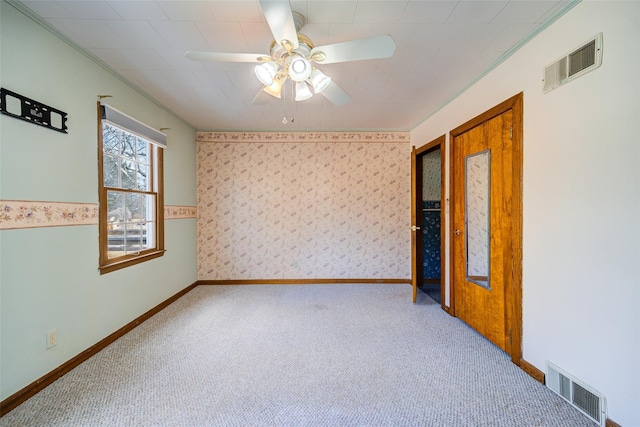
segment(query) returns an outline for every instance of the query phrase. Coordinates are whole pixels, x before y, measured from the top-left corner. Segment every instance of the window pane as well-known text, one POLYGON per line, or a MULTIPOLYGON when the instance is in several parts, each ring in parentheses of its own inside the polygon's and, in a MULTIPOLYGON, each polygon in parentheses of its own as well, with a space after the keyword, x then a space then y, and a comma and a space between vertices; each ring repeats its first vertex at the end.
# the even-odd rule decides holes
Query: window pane
POLYGON ((119 192, 111 191, 107 191, 107 209, 108 253, 108 257, 112 258, 124 255, 124 237, 126 225, 126 221, 129 216, 124 205, 124 194, 119 192))
POLYGON ((107 218, 109 224, 124 223, 129 216, 130 218, 130 214, 128 215, 124 205, 124 194, 120 192, 112 191, 107 191, 107 218))
POLYGON ((155 247, 155 196, 143 194, 114 191, 107 191, 108 205, 108 257, 113 258, 135 253, 155 247))
POLYGON ((146 221, 156 221, 155 212, 155 196, 153 195, 143 195, 143 205, 146 212, 146 221))
MULTIPOLYGON (((105 151, 103 158, 103 170, 104 178, 103 185, 110 187, 148 191, 151 191, 151 184, 149 180, 150 174, 149 156, 150 144, 144 140, 137 137, 125 131, 105 125, 105 132, 111 133, 109 139, 111 146, 108 151, 105 151), (121 149, 120 153, 116 149, 119 145, 121 149), (119 137, 120 142, 116 141, 119 137)), ((108 148, 105 144, 105 150, 108 148)))
POLYGON ((108 155, 104 155, 103 160, 103 172, 104 186, 111 187, 118 187, 118 174, 119 172, 118 161, 115 157, 108 155))
POLYGON ((129 160, 124 160, 124 158, 121 162, 121 181, 119 187, 125 189, 137 189, 137 168, 135 163, 129 160))
POLYGON ((122 156, 131 160, 135 160, 136 151, 137 147, 137 138, 133 135, 127 132, 124 132, 122 151, 122 156))
POLYGON ((120 229, 112 229, 108 230, 108 258, 110 259, 122 256, 126 254, 124 247, 124 228, 120 229))
POLYGON ((146 211, 146 221, 143 226, 144 226, 144 233, 143 238, 147 241, 143 242, 146 248, 151 248, 155 247, 155 229, 156 225, 155 206, 155 200, 156 200, 154 195, 144 195, 143 198, 144 207, 146 211))
POLYGON ((127 193, 125 196, 125 205, 128 212, 130 212, 131 216, 129 220, 130 222, 137 221, 139 222, 143 218, 145 213, 142 209, 142 195, 134 193, 127 193))
POLYGON ((128 224, 126 231, 125 248, 126 253, 137 253, 145 249, 142 238, 144 233, 143 232, 144 228, 142 228, 138 222, 133 224, 128 224))
POLYGON ((149 143, 146 141, 142 139, 138 138, 137 141, 138 146, 137 151, 137 157, 138 155, 137 161, 140 163, 148 164, 148 157, 149 143))
POLYGON ((131 212, 131 219, 127 226, 126 252, 139 252, 142 250, 146 249, 146 236, 147 232, 146 221, 147 209, 146 204, 147 198, 145 195, 129 193, 126 196, 126 206, 131 212))
POLYGON ((116 155, 120 155, 119 143, 119 139, 121 132, 120 130, 106 124, 103 127, 103 149, 104 153, 116 155))
POLYGON ((149 174, 149 166, 141 164, 139 164, 138 167, 138 184, 137 188, 140 190, 144 190, 145 191, 150 190, 148 178, 149 174))

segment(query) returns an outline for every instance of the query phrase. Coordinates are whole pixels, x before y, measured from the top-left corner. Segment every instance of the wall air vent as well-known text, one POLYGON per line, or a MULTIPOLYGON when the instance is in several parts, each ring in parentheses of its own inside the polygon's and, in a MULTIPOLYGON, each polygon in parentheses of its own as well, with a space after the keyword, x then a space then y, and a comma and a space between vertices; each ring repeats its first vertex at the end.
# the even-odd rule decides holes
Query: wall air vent
POLYGON ((545 378, 546 386, 554 392, 563 398, 600 426, 605 427, 606 419, 606 400, 604 395, 576 379, 548 361, 546 361, 546 374, 545 378))
POLYGON ((545 93, 566 83, 599 67, 602 63, 603 41, 603 35, 600 33, 579 47, 546 67, 544 71, 544 83, 543 90, 545 93))

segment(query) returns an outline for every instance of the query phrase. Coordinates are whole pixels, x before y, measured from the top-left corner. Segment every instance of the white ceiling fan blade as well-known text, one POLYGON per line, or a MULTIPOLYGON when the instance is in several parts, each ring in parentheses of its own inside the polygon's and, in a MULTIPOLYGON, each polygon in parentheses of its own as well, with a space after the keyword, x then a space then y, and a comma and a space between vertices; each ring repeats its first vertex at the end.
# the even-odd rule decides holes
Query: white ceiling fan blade
POLYGON ((331 81, 331 83, 320 93, 336 106, 343 106, 350 102, 351 98, 343 89, 338 86, 335 82, 331 81))
POLYGON ((259 0, 261 8, 273 35, 275 40, 278 44, 283 45, 283 40, 291 42, 294 49, 298 47, 298 40, 297 33, 289 0, 259 0))
POLYGON ((315 53, 321 52, 326 55, 326 59, 322 60, 314 58, 315 61, 322 64, 326 64, 353 61, 383 58, 391 57, 394 53, 396 45, 393 39, 390 35, 384 35, 371 38, 356 40, 316 47, 311 52, 312 58, 315 53))
POLYGON ((209 52, 203 52, 187 51, 184 56, 189 59, 196 61, 206 61, 229 62, 260 62, 260 58, 268 58, 268 55, 247 53, 231 53, 209 52))

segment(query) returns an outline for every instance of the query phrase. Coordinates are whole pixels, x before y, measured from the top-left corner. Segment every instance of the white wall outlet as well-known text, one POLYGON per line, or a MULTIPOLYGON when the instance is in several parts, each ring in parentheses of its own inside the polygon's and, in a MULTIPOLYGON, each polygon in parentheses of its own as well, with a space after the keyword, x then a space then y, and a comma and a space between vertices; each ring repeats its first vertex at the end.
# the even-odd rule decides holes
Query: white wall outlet
POLYGON ((46 333, 46 349, 49 349, 57 345, 57 339, 58 341, 57 335, 58 333, 57 328, 51 330, 46 333))

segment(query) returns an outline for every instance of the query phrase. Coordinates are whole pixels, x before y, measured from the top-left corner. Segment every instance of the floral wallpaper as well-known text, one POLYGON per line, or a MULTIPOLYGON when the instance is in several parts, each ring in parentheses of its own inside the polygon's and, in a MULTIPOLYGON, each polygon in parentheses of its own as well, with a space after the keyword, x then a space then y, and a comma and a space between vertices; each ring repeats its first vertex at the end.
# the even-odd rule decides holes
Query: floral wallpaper
POLYGON ((423 200, 427 200, 440 201, 441 197, 441 151, 439 148, 422 155, 423 167, 423 185, 422 194, 423 200))
MULTIPOLYGON (((92 203, 53 202, 0 200, 0 230, 30 228, 65 226, 84 225, 98 224, 98 204, 92 203)), ((196 218, 197 214, 196 207, 184 206, 173 206, 165 205, 164 212, 165 220, 172 219, 196 218)))
POLYGON ((423 251, 423 279, 440 279, 441 275, 441 232, 440 228, 441 222, 441 151, 439 148, 422 155, 423 166, 422 193, 423 203, 422 210, 423 214, 422 223, 423 251))
POLYGON ((199 280, 351 278, 410 278, 410 150, 408 133, 225 133, 201 132, 197 136, 198 220, 197 255, 199 280))

